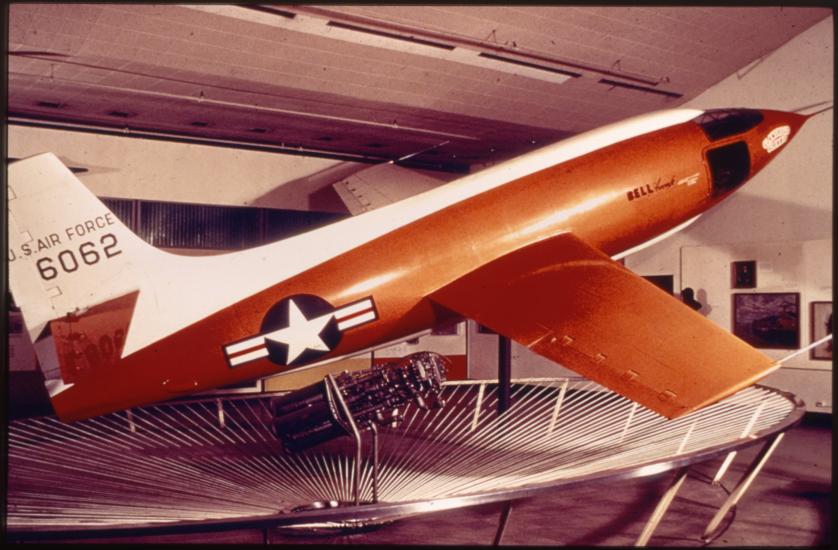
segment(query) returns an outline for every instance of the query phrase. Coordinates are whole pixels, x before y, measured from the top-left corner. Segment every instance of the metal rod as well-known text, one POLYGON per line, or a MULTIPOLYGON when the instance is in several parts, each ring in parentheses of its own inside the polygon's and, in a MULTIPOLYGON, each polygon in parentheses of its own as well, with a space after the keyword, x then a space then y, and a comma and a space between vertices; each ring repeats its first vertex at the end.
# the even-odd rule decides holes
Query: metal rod
POLYGON ((678 455, 682 454, 685 448, 690 436, 692 433, 696 425, 696 422, 693 422, 689 427, 682 440, 678 448, 674 454, 678 455))
POLYGON ((349 409, 332 374, 327 374, 326 379, 331 386, 331 394, 337 402, 346 417, 347 422, 351 428, 356 447, 353 484, 354 502, 356 506, 360 504, 360 484, 362 453, 362 442, 359 430, 349 409))
POLYGON ((497 409, 498 413, 502 413, 509 409, 510 403, 511 365, 511 340, 503 335, 499 335, 498 346, 498 400, 497 409))
POLYGON ((493 546, 498 546, 500 545, 507 526, 511 511, 512 505, 512 501, 506 501, 500 515, 499 523, 493 543, 493 546))
POLYGON ((720 484, 722 478, 723 478, 737 454, 737 451, 733 451, 727 454, 719 469, 712 480, 710 484, 715 486, 720 484))
POLYGON ((713 539, 711 536, 714 533, 723 519, 732 507, 736 505, 748 489, 776 448, 779 444, 785 434, 781 432, 765 444, 749 467, 746 473, 717 512, 703 533, 702 538, 705 542, 713 539))
POLYGON ((134 423, 133 418, 133 414, 131 408, 126 411, 126 415, 128 423, 129 429, 132 433, 136 433, 136 426, 134 423))
POLYGON ((550 423, 548 430, 548 434, 552 433, 554 429, 559 416, 560 409, 567 389, 568 384, 568 380, 564 380, 564 381, 558 394, 551 418, 550 423))
POLYGON ((628 415, 620 437, 620 442, 624 441, 628 432, 631 422, 636 412, 638 405, 636 402, 633 402, 630 411, 628 415))
POLYGON ((652 514, 636 542, 635 546, 642 547, 646 546, 654 531, 660 522, 687 476, 688 468, 684 467, 677 471, 672 483, 661 498, 652 514))
MULTIPOLYGON (((737 454, 737 451, 733 451, 728 454, 711 482, 712 485, 719 485, 721 481, 737 454)), ((764 408, 765 403, 761 402, 754 412, 744 429, 741 435, 742 438, 747 437, 751 433, 758 418, 764 408)))
POLYGON ((225 428, 225 418, 223 401, 220 399, 216 399, 216 403, 218 420, 219 425, 221 428, 225 428))
POLYGON ((472 424, 471 431, 474 431, 477 427, 480 413, 485 390, 485 384, 480 384, 478 394, 476 401, 473 420, 472 424))
POLYGON ((805 347, 795 351, 777 361, 776 364, 780 365, 786 362, 792 358, 797 356, 805 352, 825 343, 833 338, 833 334, 829 334, 824 337, 810 344, 805 347))
POLYGON ((379 499, 379 437, 377 425, 373 423, 370 425, 372 433, 373 457, 373 503, 378 503, 379 499))

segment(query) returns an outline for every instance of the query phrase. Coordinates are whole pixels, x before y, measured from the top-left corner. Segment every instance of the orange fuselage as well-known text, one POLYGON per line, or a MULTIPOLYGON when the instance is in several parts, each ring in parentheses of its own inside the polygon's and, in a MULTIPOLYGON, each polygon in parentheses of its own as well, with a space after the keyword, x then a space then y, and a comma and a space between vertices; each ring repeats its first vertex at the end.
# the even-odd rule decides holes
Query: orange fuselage
MULTIPOLYGON (((80 418, 197 391, 276 374, 290 368, 278 365, 265 357, 232 369, 225 355, 224 346, 259 333, 267 312, 282 299, 296 295, 315 295, 337 308, 372 296, 377 319, 344 332, 335 348, 317 359, 318 363, 394 341, 458 317, 425 298, 436 290, 491 261, 546 238, 569 232, 610 256, 634 248, 698 216, 730 194, 734 189, 715 190, 705 152, 732 141, 745 141, 751 156, 748 177, 760 170, 770 157, 760 144, 768 129, 786 121, 789 114, 763 110, 764 120, 749 132, 712 142, 697 123, 689 121, 610 145, 511 181, 427 215, 268 288, 119 360, 118 348, 89 372, 76 372, 65 375, 87 378, 83 391, 65 392, 54 397, 54 406, 64 421, 80 418)), ((72 323, 102 325, 118 345, 128 330, 135 297, 130 296, 88 311, 84 319, 52 322, 54 335, 72 334, 72 323)), ((64 337, 58 348, 66 364, 73 365, 64 337)))

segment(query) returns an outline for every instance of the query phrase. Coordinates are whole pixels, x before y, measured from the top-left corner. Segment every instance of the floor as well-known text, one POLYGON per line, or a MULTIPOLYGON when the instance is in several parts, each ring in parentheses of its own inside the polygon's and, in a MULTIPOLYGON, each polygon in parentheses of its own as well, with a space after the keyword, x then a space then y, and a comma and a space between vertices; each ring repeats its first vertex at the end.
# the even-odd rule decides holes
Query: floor
MULTIPOLYGON (((741 451, 719 487, 709 484, 722 459, 692 466, 687 479, 649 542, 650 546, 716 547, 767 546, 799 547, 828 546, 832 543, 832 416, 820 414, 806 416, 802 424, 789 431, 757 479, 735 509, 725 518, 719 535, 707 544, 700 538, 705 527, 760 449, 761 444, 741 451)), ((620 481, 561 490, 537 498, 514 502, 501 545, 629 546, 634 544, 658 500, 674 477, 670 471, 659 477, 620 481)), ((492 504, 411 518, 362 533, 334 535, 304 536, 273 531, 239 530, 210 533, 156 535, 98 539, 94 542, 168 543, 262 543, 267 541, 274 544, 431 545, 492 545, 504 504, 492 504)))

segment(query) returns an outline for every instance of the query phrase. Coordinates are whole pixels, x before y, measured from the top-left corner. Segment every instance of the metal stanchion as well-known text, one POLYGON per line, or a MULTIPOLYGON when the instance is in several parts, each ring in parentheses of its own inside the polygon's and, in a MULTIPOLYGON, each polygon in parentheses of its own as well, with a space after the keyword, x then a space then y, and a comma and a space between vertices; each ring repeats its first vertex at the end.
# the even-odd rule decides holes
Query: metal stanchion
POLYGON ((379 434, 377 425, 373 424, 371 426, 372 435, 373 457, 373 503, 378 503, 379 499, 379 434))
MULTIPOLYGON (((503 335, 499 335, 498 346, 498 402, 497 409, 499 416, 508 410, 511 404, 511 340, 503 335)), ((500 545, 501 541, 509 520, 512 506, 512 501, 506 501, 499 520, 499 524, 493 544, 496 546, 500 545)))
POLYGON ((703 533, 702 538, 705 542, 713 539, 713 535, 726 515, 732 507, 736 505, 748 489, 776 448, 779 444, 785 433, 778 433, 774 438, 768 441, 752 462, 748 470, 735 488, 717 512, 703 533))
POLYGON ((326 378, 327 382, 327 393, 330 398, 335 400, 340 408, 347 426, 353 437, 356 446, 353 485, 354 503, 356 506, 360 504, 360 482, 362 458, 362 442, 360 432, 348 407, 332 374, 327 374, 326 378))
POLYGON ((635 546, 641 547, 646 546, 654 531, 658 525, 674 499, 677 493, 687 476, 689 469, 685 467, 679 470, 676 474, 670 486, 661 498, 656 507, 637 540, 635 546))
POLYGON ((502 413, 508 409, 510 405, 511 369, 511 342, 509 338, 499 335, 498 346, 498 413, 502 413))

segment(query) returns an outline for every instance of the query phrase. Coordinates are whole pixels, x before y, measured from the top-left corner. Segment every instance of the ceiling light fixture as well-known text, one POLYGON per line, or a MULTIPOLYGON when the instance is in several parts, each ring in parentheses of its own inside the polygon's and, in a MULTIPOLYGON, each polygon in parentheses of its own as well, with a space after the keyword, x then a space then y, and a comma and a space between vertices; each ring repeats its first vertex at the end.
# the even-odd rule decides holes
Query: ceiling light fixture
POLYGON ((564 70, 551 67, 544 65, 518 60, 489 53, 482 52, 478 55, 485 58, 535 69, 563 75, 574 78, 578 78, 582 76, 581 73, 564 70))

